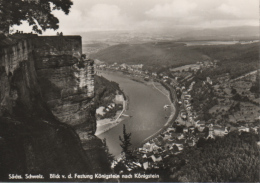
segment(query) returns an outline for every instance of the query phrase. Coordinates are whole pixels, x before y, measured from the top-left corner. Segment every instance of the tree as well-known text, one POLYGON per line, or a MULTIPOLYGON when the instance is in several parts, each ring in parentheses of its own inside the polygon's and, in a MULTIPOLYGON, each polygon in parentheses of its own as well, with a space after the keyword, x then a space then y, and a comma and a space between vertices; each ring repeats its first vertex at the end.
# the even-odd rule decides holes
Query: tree
POLYGON ((103 143, 103 147, 105 151, 106 155, 107 153, 107 158, 110 164, 111 165, 114 160, 114 156, 110 153, 106 142, 106 138, 105 137, 102 141, 103 143))
POLYGON ((7 34, 9 33, 9 28, 14 25, 21 25, 23 21, 27 21, 32 28, 34 32, 41 34, 47 29, 52 29, 57 30, 59 27, 59 22, 58 18, 53 15, 52 12, 54 10, 61 10, 67 15, 70 11, 70 9, 73 4, 71 0, 0 0, 0 31, 7 34))
POLYGON ((131 133, 127 133, 126 131, 125 124, 123 126, 123 137, 119 136, 119 139, 121 142, 120 146, 122 147, 122 153, 126 156, 124 157, 128 160, 129 159, 131 159, 132 155, 131 151, 130 150, 130 146, 132 145, 130 141, 131 141, 131 133))

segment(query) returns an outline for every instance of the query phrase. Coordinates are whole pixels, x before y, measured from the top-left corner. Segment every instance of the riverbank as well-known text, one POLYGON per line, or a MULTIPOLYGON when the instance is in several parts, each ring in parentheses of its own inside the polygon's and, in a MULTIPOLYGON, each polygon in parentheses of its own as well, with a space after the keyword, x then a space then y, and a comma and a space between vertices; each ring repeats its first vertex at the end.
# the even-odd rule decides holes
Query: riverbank
MULTIPOLYGON (((171 102, 171 107, 172 111, 170 116, 164 126, 159 130, 155 133, 148 137, 143 141, 142 140, 142 145, 156 137, 161 133, 167 129, 168 128, 174 123, 178 116, 179 111, 179 107, 177 101, 176 103, 177 97, 175 91, 175 90, 169 88, 169 91, 165 86, 164 88, 169 92, 167 96, 167 97, 170 102, 171 102)), ((164 93, 156 86, 153 82, 153 86, 157 89, 162 93, 164 93)), ((162 85, 161 85, 162 87, 164 86, 162 85)))
MULTIPOLYGON (((103 133, 104 133, 109 130, 116 126, 122 121, 123 121, 123 117, 122 119, 121 117, 125 111, 127 107, 127 100, 123 100, 122 102, 123 104, 123 108, 121 112, 119 111, 114 118, 108 118, 100 120, 97 121, 97 129, 95 135, 97 136, 103 133)), ((125 114, 124 117, 126 117, 125 114)))
MULTIPOLYGON (((133 81, 143 84, 157 90, 162 94, 165 96, 166 96, 170 103, 171 113, 168 119, 163 127, 155 133, 145 139, 142 143, 143 144, 160 134, 160 133, 166 129, 171 125, 172 125, 175 120, 176 120, 178 112, 176 112, 176 108, 178 107, 176 102, 172 101, 171 95, 172 96, 176 96, 176 94, 172 93, 172 94, 169 92, 173 92, 175 91, 170 91, 160 83, 152 81, 144 81, 143 78, 136 76, 135 76, 128 74, 123 73, 125 72, 116 71, 116 73, 119 73, 122 77, 126 77, 132 80, 133 81)), ((96 134, 94 135, 99 135, 111 129, 119 124, 123 119, 119 119, 122 115, 125 110, 125 108, 124 108, 117 118, 116 120, 108 119, 104 119, 97 122, 97 126, 99 127, 100 125, 100 128, 98 128, 96 134), (102 130, 102 126, 106 128, 103 128, 102 130)), ((100 71, 99 69, 99 73, 103 72, 106 73, 110 73, 113 72, 108 70, 102 71, 104 70, 100 71)), ((175 100, 177 99, 175 98, 174 98, 175 100)))
POLYGON ((171 106, 171 103, 167 96, 169 95, 164 87, 162 87, 160 83, 155 83, 163 93, 159 91, 153 86, 152 81, 139 82, 132 80, 134 78, 143 81, 143 77, 136 77, 118 72, 105 70, 100 73, 103 77, 115 82, 119 84, 121 89, 130 101, 130 103, 128 99, 128 107, 126 111, 121 115, 120 120, 123 119, 122 121, 109 130, 97 136, 102 139, 106 138, 108 147, 111 154, 112 154, 116 157, 120 155, 121 151, 119 136, 123 136, 123 125, 127 126, 126 127, 126 131, 132 134, 131 139, 132 147, 136 148, 140 146, 142 141, 148 137, 156 132, 164 126, 171 115, 172 107, 164 108, 164 106, 171 106), (132 117, 125 118, 124 115, 125 114, 132 117))

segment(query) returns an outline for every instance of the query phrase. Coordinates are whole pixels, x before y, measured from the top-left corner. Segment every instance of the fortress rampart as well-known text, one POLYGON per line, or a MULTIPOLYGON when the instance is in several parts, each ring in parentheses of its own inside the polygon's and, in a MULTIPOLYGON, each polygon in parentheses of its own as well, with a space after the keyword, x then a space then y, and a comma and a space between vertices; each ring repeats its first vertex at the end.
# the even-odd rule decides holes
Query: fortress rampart
POLYGON ((13 74, 14 70, 18 68, 20 62, 27 60, 30 53, 32 53, 34 48, 33 43, 33 39, 38 36, 35 35, 25 34, 17 34, 13 35, 8 38, 2 37, 1 41, 0 42, 0 66, 1 66, 5 67, 5 70, 8 75, 10 73, 13 74))
POLYGON ((4 68, 7 75, 12 75, 17 68, 18 70, 20 62, 28 62, 29 56, 37 76, 39 84, 41 88, 42 94, 53 114, 62 122, 75 126, 83 123, 87 124, 89 123, 89 131, 94 134, 95 128, 95 123, 94 119, 87 123, 86 122, 90 115, 91 105, 89 102, 94 96, 94 73, 93 60, 85 60, 82 56, 82 41, 81 36, 39 36, 32 34, 14 34, 7 37, 2 36, 0 44, 0 67, 4 68))
POLYGON ((58 172, 62 174, 77 173, 89 173, 102 172, 109 167, 108 162, 105 168, 103 159, 106 152, 102 150, 103 145, 101 140, 94 136, 96 129, 94 90, 93 61, 82 59, 81 42, 81 36, 39 36, 31 34, 14 34, 7 37, 0 34, 0 130, 0 137, 2 143, 0 143, 1 154, 0 163, 0 180, 8 180, 8 174, 15 173, 22 175, 29 172, 35 175, 42 174, 46 177, 51 173, 58 172), (83 137, 80 132, 84 132, 83 137))

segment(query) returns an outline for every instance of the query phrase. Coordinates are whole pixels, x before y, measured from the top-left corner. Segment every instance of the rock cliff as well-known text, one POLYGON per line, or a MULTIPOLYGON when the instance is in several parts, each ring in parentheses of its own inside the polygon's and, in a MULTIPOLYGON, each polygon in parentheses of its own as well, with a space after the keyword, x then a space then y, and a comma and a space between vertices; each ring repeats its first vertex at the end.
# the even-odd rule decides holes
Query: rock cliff
POLYGON ((94 96, 94 78, 93 61, 82 58, 81 41, 81 36, 40 36, 35 43, 35 53, 37 57, 35 64, 40 86, 43 93, 43 97, 55 116, 62 122, 70 125, 77 131, 84 130, 88 136, 88 134, 93 135, 96 129, 96 121, 92 113, 95 113, 95 108, 92 100, 94 96))
POLYGON ((81 39, 79 36, 65 37, 39 37, 35 35, 17 34, 7 37, 2 37, 0 41, 0 155, 0 180, 7 180, 7 174, 22 174, 26 173, 39 174, 43 174, 47 179, 49 173, 85 173, 108 172, 109 168, 102 142, 93 135, 96 129, 94 108, 95 102, 93 101, 94 93, 92 71, 92 61, 84 61, 81 57, 81 39))

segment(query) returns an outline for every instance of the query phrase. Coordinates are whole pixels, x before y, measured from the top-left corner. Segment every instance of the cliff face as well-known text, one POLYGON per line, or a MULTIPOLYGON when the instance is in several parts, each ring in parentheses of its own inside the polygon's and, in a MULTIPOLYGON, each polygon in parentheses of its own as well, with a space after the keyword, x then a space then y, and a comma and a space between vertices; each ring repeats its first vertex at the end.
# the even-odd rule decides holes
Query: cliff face
MULTIPOLYGON (((91 79, 88 80, 83 77, 85 71, 84 67, 91 65, 87 62, 79 62, 81 51, 78 55, 75 51, 69 53, 67 50, 60 47, 60 52, 53 55, 49 48, 44 51, 39 51, 39 41, 43 41, 38 36, 17 34, 10 37, 2 39, 0 43, 0 155, 0 180, 6 180, 9 173, 14 173, 22 174, 27 173, 38 174, 42 174, 47 178, 49 173, 91 173, 109 171, 108 165, 106 160, 101 141, 92 135, 95 130, 95 119, 91 112, 85 112, 83 109, 91 108, 91 103, 94 93, 89 91, 94 88, 87 88, 87 80, 91 87, 91 79), (77 130, 78 126, 82 124, 87 133, 88 141, 82 142, 70 125, 77 130), (82 149, 82 143, 87 147, 88 151, 82 149), (75 113, 70 117, 71 113, 75 113)), ((81 42, 77 42, 79 51, 81 49, 81 42)))
POLYGON ((83 130, 88 134, 93 135, 96 129, 96 121, 94 116, 92 113, 96 111, 92 100, 94 96, 94 78, 93 61, 89 60, 83 60, 81 56, 82 55, 81 46, 81 36, 55 36, 49 37, 43 36, 36 40, 35 54, 37 55, 36 66, 37 75, 43 92, 43 96, 55 116, 62 122, 68 124, 78 131, 83 130))

